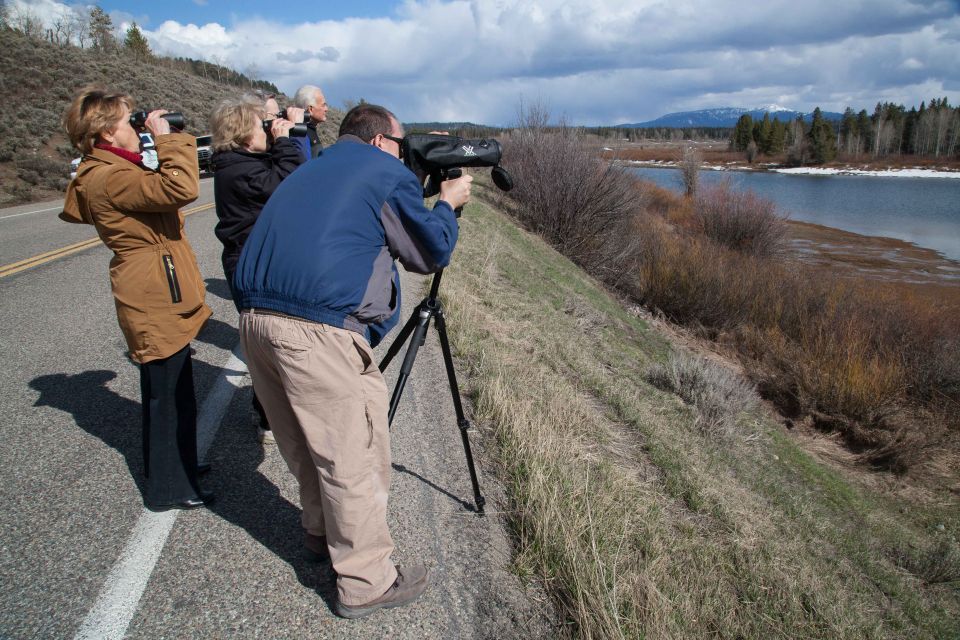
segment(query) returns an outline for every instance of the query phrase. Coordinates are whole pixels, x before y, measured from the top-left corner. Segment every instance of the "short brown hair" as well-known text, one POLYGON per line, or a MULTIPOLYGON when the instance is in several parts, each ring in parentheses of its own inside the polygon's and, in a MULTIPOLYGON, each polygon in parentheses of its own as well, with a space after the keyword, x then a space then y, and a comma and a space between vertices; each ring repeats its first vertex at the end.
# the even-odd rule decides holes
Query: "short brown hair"
POLYGON ((353 135, 368 143, 379 134, 390 135, 393 129, 393 122, 397 119, 391 112, 382 106, 367 103, 363 103, 352 108, 344 117, 339 130, 339 136, 348 135, 353 135))
POLYGON ((90 153, 102 133, 113 130, 117 122, 123 115, 124 107, 132 111, 135 104, 130 95, 109 91, 101 85, 88 85, 79 92, 63 114, 62 123, 72 144, 82 153, 86 154, 90 153))
POLYGON ((211 115, 210 120, 212 135, 212 148, 217 151, 233 150, 244 147, 255 128, 258 120, 263 118, 263 111, 264 107, 262 101, 254 101, 245 96, 241 98, 227 98, 220 102, 211 115))

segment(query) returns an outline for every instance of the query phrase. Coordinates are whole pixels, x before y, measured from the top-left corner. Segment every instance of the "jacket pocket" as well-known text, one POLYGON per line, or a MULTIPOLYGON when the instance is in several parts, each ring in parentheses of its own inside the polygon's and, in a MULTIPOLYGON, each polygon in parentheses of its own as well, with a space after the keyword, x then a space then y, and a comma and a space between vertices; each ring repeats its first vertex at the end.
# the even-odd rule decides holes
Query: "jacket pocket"
POLYGON ((163 265, 169 288, 171 299, 173 303, 178 303, 182 301, 182 296, 180 286, 172 256, 165 253, 162 257, 163 265))

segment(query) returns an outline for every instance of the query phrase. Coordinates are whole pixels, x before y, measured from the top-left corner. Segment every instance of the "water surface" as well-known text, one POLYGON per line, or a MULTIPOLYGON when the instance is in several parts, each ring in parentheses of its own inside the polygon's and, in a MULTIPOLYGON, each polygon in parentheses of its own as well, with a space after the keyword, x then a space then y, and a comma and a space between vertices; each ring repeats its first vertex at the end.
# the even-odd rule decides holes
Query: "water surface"
MULTIPOLYGON (((805 221, 866 235, 896 238, 938 251, 953 260, 960 260, 960 180, 937 178, 851 176, 842 175, 826 176, 793 175, 770 172, 752 172, 703 170, 700 174, 702 183, 709 185, 728 179, 736 189, 748 189, 775 202, 780 212, 795 220, 805 221)), ((630 167, 637 175, 667 188, 683 191, 679 170, 674 168, 630 167)))

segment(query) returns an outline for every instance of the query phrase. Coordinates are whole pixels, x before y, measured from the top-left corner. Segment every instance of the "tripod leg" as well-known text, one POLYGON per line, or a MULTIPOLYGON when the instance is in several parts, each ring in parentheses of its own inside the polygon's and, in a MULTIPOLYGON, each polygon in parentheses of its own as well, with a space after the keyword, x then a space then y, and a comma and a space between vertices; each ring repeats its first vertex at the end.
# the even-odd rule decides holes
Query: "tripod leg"
POLYGON ((442 307, 438 303, 435 312, 435 326, 439 335, 443 357, 453 401, 470 477, 474 493, 477 512, 482 515, 484 511, 485 500, 481 493, 469 439, 468 431, 470 424, 464 414, 447 334, 442 307))
POLYGON ((379 365, 380 373, 384 372, 392 360, 402 348, 407 338, 416 326, 419 318, 420 309, 424 306, 422 301, 415 309, 389 348, 379 365))
MULTIPOLYGON (((418 314, 412 317, 403 331, 408 332, 408 327, 412 327, 413 319, 418 320, 400 370, 395 388, 389 405, 388 422, 391 426, 405 385, 409 377, 420 346, 423 344, 430 320, 434 313, 424 305, 420 305, 418 314)), ((402 345, 401 334, 391 347, 391 351, 398 344, 402 345)))

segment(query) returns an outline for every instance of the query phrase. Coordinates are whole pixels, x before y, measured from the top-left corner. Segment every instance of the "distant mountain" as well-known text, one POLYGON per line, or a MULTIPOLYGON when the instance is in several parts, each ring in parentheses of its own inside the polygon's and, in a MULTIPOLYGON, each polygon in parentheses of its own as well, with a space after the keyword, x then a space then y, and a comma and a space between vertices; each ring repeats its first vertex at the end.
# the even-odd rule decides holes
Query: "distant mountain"
MULTIPOLYGON (((762 119, 765 113, 769 113, 771 119, 778 118, 783 122, 792 121, 801 115, 808 123, 812 118, 812 113, 804 113, 795 111, 773 104, 752 109, 728 107, 667 114, 651 121, 616 125, 621 128, 653 128, 657 127, 668 128, 703 127, 734 127, 738 119, 744 114, 748 114, 754 119, 762 119)), ((841 120, 843 114, 823 111, 824 118, 831 120, 841 120)))

